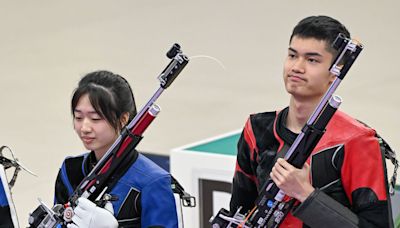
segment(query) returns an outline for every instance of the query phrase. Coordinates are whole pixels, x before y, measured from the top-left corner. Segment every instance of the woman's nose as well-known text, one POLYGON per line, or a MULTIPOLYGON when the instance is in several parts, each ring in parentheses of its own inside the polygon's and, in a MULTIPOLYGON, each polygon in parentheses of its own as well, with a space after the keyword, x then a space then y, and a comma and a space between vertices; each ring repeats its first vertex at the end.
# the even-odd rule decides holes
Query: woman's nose
POLYGON ((90 132, 92 128, 91 127, 91 123, 89 119, 85 118, 84 118, 82 122, 81 129, 82 132, 87 133, 85 132, 90 132))

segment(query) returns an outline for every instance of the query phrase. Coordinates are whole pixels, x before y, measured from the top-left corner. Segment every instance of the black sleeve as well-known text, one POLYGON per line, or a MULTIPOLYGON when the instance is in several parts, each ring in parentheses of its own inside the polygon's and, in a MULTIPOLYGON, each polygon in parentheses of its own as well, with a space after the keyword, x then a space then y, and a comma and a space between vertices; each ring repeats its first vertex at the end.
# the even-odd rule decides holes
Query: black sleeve
POLYGON ((324 193, 318 189, 314 189, 316 190, 302 203, 293 211, 293 215, 297 217, 304 222, 307 226, 312 227, 324 227, 331 228, 342 227, 357 228, 359 223, 358 218, 353 212, 328 196, 324 193))
POLYGON ((64 204, 68 202, 70 192, 69 192, 67 187, 63 181, 63 173, 65 179, 68 183, 72 189, 72 191, 75 190, 84 177, 82 169, 82 165, 84 161, 84 155, 74 157, 70 157, 65 159, 58 173, 55 185, 55 203, 64 204), (64 173, 62 172, 64 169, 64 173))
POLYGON ((392 219, 388 217, 387 208, 388 208, 387 201, 377 201, 366 206, 358 211, 354 212, 331 198, 323 192, 318 189, 316 189, 307 199, 294 210, 293 215, 297 217, 310 227, 325 227, 329 228, 344 227, 352 227, 373 228, 380 227, 384 228, 393 226, 389 221, 392 219))
POLYGON ((68 191, 63 182, 61 176, 61 168, 58 173, 55 185, 55 196, 54 203, 57 204, 64 204, 68 202, 69 194, 68 196, 68 191))
POLYGON ((230 202, 230 212, 235 213, 238 207, 242 206, 242 212, 246 212, 252 208, 256 199, 258 195, 257 186, 255 181, 256 179, 254 172, 252 170, 251 165, 250 154, 251 152, 247 143, 244 136, 246 130, 243 130, 242 134, 238 142, 238 149, 236 167, 234 176, 233 180, 231 201, 230 202))
POLYGON ((13 224, 11 217, 10 210, 9 206, 0 206, 0 228, 2 227, 6 228, 12 228, 14 227, 13 224))

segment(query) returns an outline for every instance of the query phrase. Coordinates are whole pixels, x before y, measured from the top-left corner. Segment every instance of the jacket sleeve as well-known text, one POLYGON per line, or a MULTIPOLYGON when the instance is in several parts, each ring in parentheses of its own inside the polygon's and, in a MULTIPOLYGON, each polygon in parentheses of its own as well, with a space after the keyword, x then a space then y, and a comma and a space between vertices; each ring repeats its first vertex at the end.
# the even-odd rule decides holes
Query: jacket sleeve
POLYGON ((67 185, 68 187, 69 182, 68 178, 64 172, 63 171, 64 166, 65 168, 65 164, 64 162, 58 173, 55 185, 54 204, 66 204, 69 198, 69 191, 67 185))
POLYGON ((242 209, 242 212, 246 212, 251 209, 254 205, 255 200, 258 195, 257 186, 257 181, 256 174, 252 166, 252 162, 255 162, 254 155, 256 147, 251 127, 250 118, 249 118, 243 130, 237 145, 237 158, 234 176, 233 179, 232 194, 230 204, 230 212, 234 214, 241 205, 242 209))
POLYGON ((142 227, 160 226, 161 227, 172 227, 170 228, 178 227, 178 223, 177 210, 171 186, 171 177, 168 175, 163 175, 150 183, 144 187, 141 193, 141 207, 142 205, 141 219, 142 227))
POLYGON ((0 176, 0 227, 13 227, 13 223, 12 221, 10 209, 7 197, 5 192, 4 187, 9 187, 7 186, 3 186, 2 181, 0 176))
POLYGON ((344 144, 344 157, 340 172, 342 184, 347 197, 351 203, 351 208, 347 208, 331 198, 325 193, 317 189, 301 204, 294 210, 293 215, 299 218, 306 224, 311 227, 392 227, 393 225, 389 210, 390 202, 388 198, 387 183, 385 175, 386 171, 383 162, 382 154, 377 140, 374 136, 374 131, 372 130, 366 133, 353 138, 344 144))

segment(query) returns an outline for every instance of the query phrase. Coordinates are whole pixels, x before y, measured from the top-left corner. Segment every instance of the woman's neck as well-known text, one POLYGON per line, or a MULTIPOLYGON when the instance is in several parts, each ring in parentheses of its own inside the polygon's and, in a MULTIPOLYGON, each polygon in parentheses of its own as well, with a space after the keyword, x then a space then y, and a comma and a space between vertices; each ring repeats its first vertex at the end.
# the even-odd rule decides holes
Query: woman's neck
POLYGON ((96 157, 96 161, 98 161, 103 157, 106 152, 107 151, 94 151, 95 157, 96 157))

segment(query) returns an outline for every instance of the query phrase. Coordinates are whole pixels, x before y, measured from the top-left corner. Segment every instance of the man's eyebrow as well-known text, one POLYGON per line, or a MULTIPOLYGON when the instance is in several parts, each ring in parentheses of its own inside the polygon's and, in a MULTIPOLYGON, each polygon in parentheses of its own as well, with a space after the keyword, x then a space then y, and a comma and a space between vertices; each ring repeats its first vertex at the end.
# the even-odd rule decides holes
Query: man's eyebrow
MULTIPOLYGON (((316 52, 307 52, 303 55, 308 56, 318 56, 322 57, 322 55, 320 53, 316 52)), ((292 52, 297 54, 298 52, 297 50, 290 47, 287 49, 292 52)))
POLYGON ((297 50, 294 49, 290 47, 287 49, 292 52, 297 53, 297 50))

